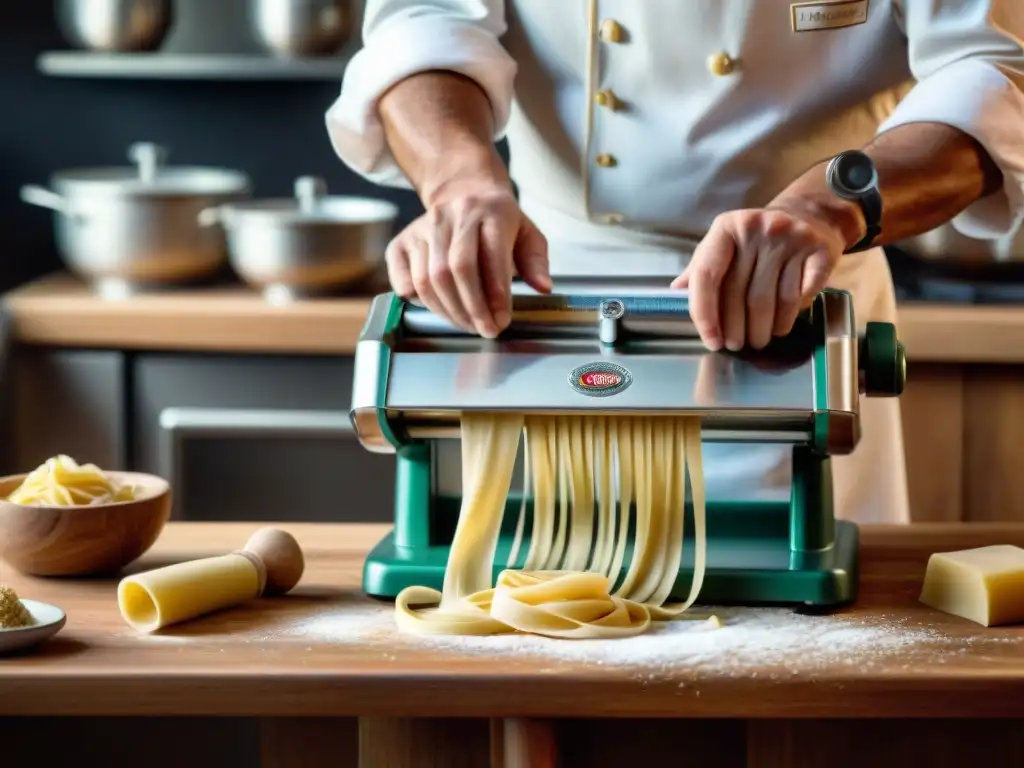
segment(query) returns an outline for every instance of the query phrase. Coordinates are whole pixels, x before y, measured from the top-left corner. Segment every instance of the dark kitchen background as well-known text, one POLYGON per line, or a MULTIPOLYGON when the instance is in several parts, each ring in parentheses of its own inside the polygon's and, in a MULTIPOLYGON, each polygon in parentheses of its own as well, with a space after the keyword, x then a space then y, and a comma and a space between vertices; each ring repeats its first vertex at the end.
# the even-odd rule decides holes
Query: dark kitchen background
POLYGON ((7 109, 0 122, 0 291, 61 267, 53 242, 51 212, 20 202, 18 190, 23 183, 46 183, 53 171, 77 166, 128 165, 126 150, 134 141, 152 141, 170 148, 169 164, 223 166, 245 171, 253 180, 256 196, 290 196, 295 177, 311 173, 324 178, 333 194, 367 194, 387 197, 402 206, 402 225, 416 215, 419 205, 412 193, 381 189, 368 184, 344 168, 331 149, 324 125, 324 113, 339 92, 341 80, 243 81, 47 77, 36 69, 36 57, 43 51, 68 49, 55 23, 53 2, 7 2, 0 5, 0 103, 7 109))

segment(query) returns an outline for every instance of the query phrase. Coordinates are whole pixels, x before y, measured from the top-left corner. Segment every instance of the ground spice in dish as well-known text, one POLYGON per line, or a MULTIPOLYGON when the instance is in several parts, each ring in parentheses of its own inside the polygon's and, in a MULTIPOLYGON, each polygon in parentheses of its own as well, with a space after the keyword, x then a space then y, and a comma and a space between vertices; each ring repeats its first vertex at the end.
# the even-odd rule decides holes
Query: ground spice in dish
POLYGON ((32 616, 22 604, 16 592, 8 587, 0 587, 0 629, 10 629, 28 626, 34 623, 32 616))

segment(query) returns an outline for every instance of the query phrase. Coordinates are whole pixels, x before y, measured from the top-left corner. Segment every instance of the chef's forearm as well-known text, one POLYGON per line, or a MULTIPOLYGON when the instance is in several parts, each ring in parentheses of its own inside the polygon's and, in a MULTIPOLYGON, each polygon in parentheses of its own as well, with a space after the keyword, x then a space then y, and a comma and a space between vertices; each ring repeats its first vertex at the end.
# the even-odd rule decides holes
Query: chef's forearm
POLYGON ((507 170, 493 143, 493 115, 490 102, 483 90, 468 78, 450 72, 432 71, 415 75, 402 81, 389 90, 379 102, 379 111, 389 146, 396 161, 416 190, 424 204, 428 205, 448 188, 456 184, 510 184, 507 170))
MULTIPOLYGON (((916 123, 901 126, 878 136, 863 149, 872 159, 877 169, 883 202, 882 232, 875 242, 878 246, 896 242, 928 231, 950 220, 979 199, 1000 190, 1002 182, 1001 173, 986 152, 972 137, 948 125, 932 123, 916 123)), ((860 241, 866 228, 859 205, 838 199, 827 187, 824 170, 827 163, 822 163, 806 173, 776 198, 772 205, 806 207, 822 213, 839 226, 848 246, 860 241)))

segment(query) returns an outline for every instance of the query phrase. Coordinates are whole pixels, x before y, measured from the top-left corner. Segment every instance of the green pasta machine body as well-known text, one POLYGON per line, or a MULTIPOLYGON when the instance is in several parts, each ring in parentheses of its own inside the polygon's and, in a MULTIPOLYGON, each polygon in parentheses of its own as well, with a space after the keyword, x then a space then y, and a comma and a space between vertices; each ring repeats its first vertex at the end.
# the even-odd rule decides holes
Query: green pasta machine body
MULTIPOLYGON (((686 292, 626 287, 601 287, 541 295, 522 289, 514 290, 512 324, 494 341, 467 335, 421 307, 388 293, 375 297, 357 345, 351 418, 361 444, 370 451, 396 455, 395 528, 369 553, 362 584, 368 595, 392 599, 405 587, 419 585, 440 589, 460 507, 460 414, 469 411, 512 411, 528 414, 682 415, 701 418, 702 442, 773 443, 791 446, 792 468, 789 498, 707 499, 707 567, 700 604, 796 604, 830 607, 854 600, 858 581, 858 528, 853 522, 836 521, 830 457, 852 453, 860 439, 860 396, 899 396, 906 380, 905 354, 892 323, 869 323, 859 334, 848 292, 825 290, 798 319, 792 332, 759 351, 709 352, 694 331, 686 292)), ((504 568, 523 498, 514 478, 494 568, 495 577, 504 568)), ((693 525, 687 524, 683 561, 673 597, 685 597, 692 575, 693 525)))

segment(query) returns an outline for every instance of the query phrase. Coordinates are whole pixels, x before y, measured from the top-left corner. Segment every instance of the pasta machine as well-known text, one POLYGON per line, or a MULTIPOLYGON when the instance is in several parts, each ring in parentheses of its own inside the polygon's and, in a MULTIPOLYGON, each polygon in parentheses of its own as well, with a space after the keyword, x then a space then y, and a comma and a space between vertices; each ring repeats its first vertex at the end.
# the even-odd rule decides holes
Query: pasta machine
MULTIPOLYGON (((363 588, 370 595, 391 599, 407 586, 420 585, 440 589, 460 506, 459 414, 473 410, 555 414, 662 414, 700 417, 704 443, 775 443, 792 447, 791 487, 776 498, 707 499, 707 566, 701 603, 840 605, 857 596, 858 526, 835 518, 830 457, 852 453, 860 438, 859 396, 899 396, 906 380, 905 354, 892 323, 868 323, 859 335, 849 293, 826 290, 799 317, 792 332, 759 351, 708 352, 691 323, 686 292, 638 287, 558 288, 557 294, 543 295, 516 287, 510 327, 492 341, 462 332, 420 306, 387 293, 375 298, 357 344, 351 417, 359 441, 370 451, 396 454, 395 526, 366 559, 363 588)), ((504 567, 523 499, 514 477, 495 563, 495 577, 504 567)), ((684 597, 692 577, 693 525, 689 524, 675 597, 684 597)))

